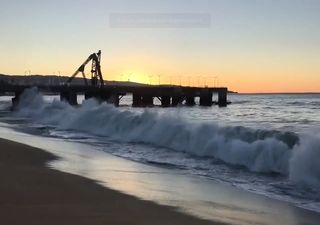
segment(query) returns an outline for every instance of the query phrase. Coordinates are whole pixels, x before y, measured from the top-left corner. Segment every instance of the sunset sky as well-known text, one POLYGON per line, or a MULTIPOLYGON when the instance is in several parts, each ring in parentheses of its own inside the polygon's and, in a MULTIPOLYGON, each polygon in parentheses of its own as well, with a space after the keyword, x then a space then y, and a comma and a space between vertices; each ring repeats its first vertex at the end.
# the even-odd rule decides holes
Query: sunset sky
POLYGON ((126 80, 157 84, 160 76, 160 83, 171 83, 187 85, 220 85, 239 92, 320 92, 320 0, 93 0, 89 1, 77 0, 30 0, 26 1, 10 0, 0 0, 0 73, 24 75, 29 69, 32 74, 56 74, 71 75, 92 52, 102 50, 102 69, 105 80, 126 80), (125 21, 120 25, 114 22, 121 18, 133 18, 129 16, 137 15, 144 19, 141 25, 134 21, 125 21), (186 25, 182 27, 175 21, 181 14, 186 25), (161 14, 168 22, 160 27, 161 20, 156 20, 161 14), (203 18, 200 24, 196 22, 199 18, 203 18))

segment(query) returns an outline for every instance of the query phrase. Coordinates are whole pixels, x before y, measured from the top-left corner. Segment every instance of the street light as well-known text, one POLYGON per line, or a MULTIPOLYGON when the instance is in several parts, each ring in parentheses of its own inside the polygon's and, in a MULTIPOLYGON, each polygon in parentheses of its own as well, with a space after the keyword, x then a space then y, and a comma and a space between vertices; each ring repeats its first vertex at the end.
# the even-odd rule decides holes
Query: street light
POLYGON ((207 77, 205 75, 204 80, 204 87, 208 87, 207 82, 207 77))
POLYGON ((202 81, 203 83, 202 79, 202 76, 198 76, 198 87, 202 87, 202 81))
POLYGON ((214 81, 214 87, 217 87, 217 81, 218 77, 216 76, 213 77, 214 81))

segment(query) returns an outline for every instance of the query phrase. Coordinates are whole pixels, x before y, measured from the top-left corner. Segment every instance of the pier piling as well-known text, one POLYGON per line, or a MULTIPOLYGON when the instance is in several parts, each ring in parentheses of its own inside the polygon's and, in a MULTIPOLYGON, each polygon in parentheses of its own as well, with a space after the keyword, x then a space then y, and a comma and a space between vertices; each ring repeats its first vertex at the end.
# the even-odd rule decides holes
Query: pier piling
POLYGON ((195 101, 195 96, 186 96, 186 105, 189 106, 194 106, 196 104, 195 101))
POLYGON ((227 90, 226 88, 224 89, 220 89, 218 92, 218 104, 220 107, 224 107, 227 106, 228 102, 227 101, 227 90))
POLYGON ((132 106, 135 107, 140 107, 142 104, 142 99, 141 95, 133 93, 132 98, 132 106))
POLYGON ((153 106, 153 96, 151 95, 143 95, 142 98, 142 105, 145 106, 153 106))
POLYGON ((181 96, 173 96, 172 99, 172 106, 179 106, 177 105, 182 104, 183 100, 183 97, 181 96))
POLYGON ((161 99, 161 106, 164 107, 170 107, 171 103, 171 97, 169 96, 162 96, 161 99))
POLYGON ((15 97, 12 98, 12 106, 14 109, 17 105, 19 101, 20 97, 20 95, 23 93, 20 91, 16 91, 15 93, 15 97))
POLYGON ((107 102, 107 103, 112 104, 115 106, 119 106, 119 100, 120 102, 119 95, 117 94, 112 94, 108 97, 107 102))
POLYGON ((69 103, 71 105, 76 105, 78 104, 77 99, 77 93, 72 91, 62 91, 64 92, 60 92, 60 99, 61 101, 65 101, 69 103))
POLYGON ((213 104, 212 97, 213 96, 212 92, 211 92, 208 90, 203 90, 202 92, 201 90, 200 97, 200 106, 211 106, 213 104))

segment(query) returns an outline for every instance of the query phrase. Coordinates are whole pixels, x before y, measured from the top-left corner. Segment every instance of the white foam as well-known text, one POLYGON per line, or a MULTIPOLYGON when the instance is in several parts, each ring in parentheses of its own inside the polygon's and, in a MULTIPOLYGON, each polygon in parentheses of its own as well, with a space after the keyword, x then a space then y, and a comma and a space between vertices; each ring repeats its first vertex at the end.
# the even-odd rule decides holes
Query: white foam
POLYGON ((300 183, 318 187, 320 187, 320 165, 319 161, 320 157, 320 138, 316 136, 307 136, 302 139, 300 144, 294 148, 292 156, 290 160, 290 178, 295 181, 300 183))
POLYGON ((36 89, 29 89, 22 95, 15 114, 19 116, 28 117, 38 122, 53 125, 60 129, 69 129, 107 137, 120 141, 146 143, 192 154, 197 156, 217 158, 228 164, 243 166, 254 172, 274 172, 286 175, 292 180, 303 184, 320 186, 320 164, 318 163, 320 155, 320 139, 315 137, 311 139, 306 137, 300 138, 295 134, 276 131, 256 130, 243 127, 222 127, 212 123, 191 123, 177 117, 157 114, 146 109, 141 113, 121 110, 110 105, 104 104, 99 104, 93 99, 85 101, 78 107, 72 107, 66 103, 55 100, 51 103, 46 103, 36 89))

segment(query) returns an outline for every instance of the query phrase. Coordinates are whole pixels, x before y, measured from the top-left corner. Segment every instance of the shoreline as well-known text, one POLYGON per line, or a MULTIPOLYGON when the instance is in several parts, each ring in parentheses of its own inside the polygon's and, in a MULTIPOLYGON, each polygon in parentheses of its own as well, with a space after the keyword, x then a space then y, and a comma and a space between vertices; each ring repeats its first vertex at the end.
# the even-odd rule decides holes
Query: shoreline
MULTIPOLYGON (((46 166, 55 169, 52 171, 60 171, 69 175, 73 174, 81 178, 87 179, 104 190, 112 190, 116 193, 124 193, 128 197, 152 203, 159 206, 164 206, 165 210, 172 210, 188 217, 206 219, 209 224, 218 224, 211 221, 227 224, 261 224, 270 225, 274 224, 291 225, 317 225, 320 218, 320 214, 297 207, 287 202, 244 191, 235 187, 199 177, 189 175, 168 169, 150 166, 121 158, 106 153, 90 145, 47 137, 42 137, 17 131, 3 125, 0 130, 0 137, 17 143, 21 143, 39 151, 47 153, 52 156, 56 156, 53 161, 47 161, 46 166)), ((180 224, 170 219, 167 224, 180 224)), ((83 224, 93 224, 87 221, 83 224)), ((0 141, 0 150, 3 147, 0 141)), ((153 221, 148 224, 157 224, 153 221)), ((9 224, 22 224, 18 222, 9 224)), ((136 224, 145 224, 141 222, 136 224)), ((6 168, 7 172, 11 171, 6 168)))
POLYGON ((98 184, 94 181, 80 176, 58 171, 50 168, 45 165, 50 161, 56 160, 59 158, 44 150, 4 139, 0 138, 0 175, 2 179, 0 186, 0 219, 2 223, 10 225, 15 224, 50 225, 97 224, 156 224, 163 225, 168 224, 205 225, 223 224, 198 218, 179 212, 173 207, 159 205, 150 201, 141 200, 135 197, 113 190, 109 189, 98 184))

